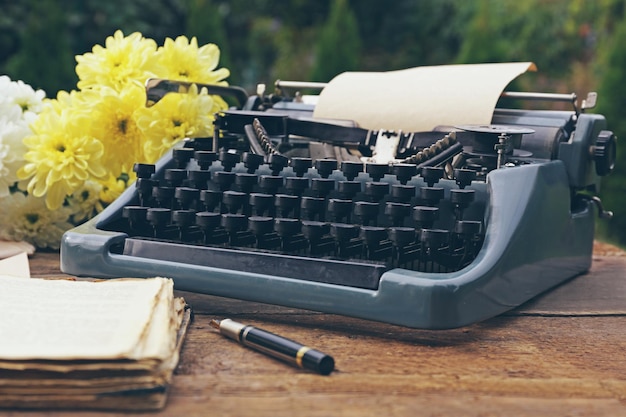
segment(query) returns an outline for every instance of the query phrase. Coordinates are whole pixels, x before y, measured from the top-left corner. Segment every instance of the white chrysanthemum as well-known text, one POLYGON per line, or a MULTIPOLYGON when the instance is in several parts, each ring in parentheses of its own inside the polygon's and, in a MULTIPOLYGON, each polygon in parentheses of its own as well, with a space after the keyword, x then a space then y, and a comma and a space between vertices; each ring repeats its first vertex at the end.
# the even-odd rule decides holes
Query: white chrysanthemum
POLYGON ((12 81, 8 76, 0 76, 0 105, 17 105, 21 110, 25 118, 32 118, 33 114, 38 114, 43 109, 43 101, 45 97, 45 92, 42 90, 35 90, 29 85, 20 80, 16 81, 12 81))
POLYGON ((20 192, 16 192, 0 200, 0 213, 4 213, 0 218, 0 238, 16 241, 26 241, 40 248, 46 248, 59 249, 62 234, 73 226, 68 221, 69 209, 62 207, 56 210, 48 210, 44 198, 36 198, 31 195, 26 196, 20 192))
POLYGON ((32 133, 26 121, 21 118, 21 110, 16 106, 5 106, 0 113, 0 198, 9 195, 9 188, 15 184, 18 180, 17 171, 24 162, 24 155, 26 151, 26 147, 23 143, 23 139, 32 133))

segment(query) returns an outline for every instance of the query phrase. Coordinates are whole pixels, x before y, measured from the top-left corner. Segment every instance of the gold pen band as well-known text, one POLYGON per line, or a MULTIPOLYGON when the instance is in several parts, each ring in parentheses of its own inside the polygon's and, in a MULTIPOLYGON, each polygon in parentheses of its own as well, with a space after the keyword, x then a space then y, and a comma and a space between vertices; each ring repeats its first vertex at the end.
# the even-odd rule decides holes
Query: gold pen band
POLYGON ((303 357, 307 351, 311 350, 312 349, 306 346, 303 346, 297 351, 296 356, 296 361, 297 365, 301 368, 303 368, 303 361, 302 363, 303 357))

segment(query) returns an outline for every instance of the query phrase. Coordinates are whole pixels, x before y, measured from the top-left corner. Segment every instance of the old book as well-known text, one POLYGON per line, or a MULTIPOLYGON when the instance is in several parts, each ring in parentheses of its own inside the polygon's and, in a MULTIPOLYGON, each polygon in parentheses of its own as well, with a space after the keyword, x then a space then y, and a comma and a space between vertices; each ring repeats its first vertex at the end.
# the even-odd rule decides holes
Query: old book
POLYGON ((190 312, 183 299, 174 297, 172 280, 163 278, 139 279, 120 279, 99 281, 34 279, 0 276, 0 407, 25 408, 110 409, 149 410, 162 408, 166 400, 167 389, 178 360, 190 316, 190 312))

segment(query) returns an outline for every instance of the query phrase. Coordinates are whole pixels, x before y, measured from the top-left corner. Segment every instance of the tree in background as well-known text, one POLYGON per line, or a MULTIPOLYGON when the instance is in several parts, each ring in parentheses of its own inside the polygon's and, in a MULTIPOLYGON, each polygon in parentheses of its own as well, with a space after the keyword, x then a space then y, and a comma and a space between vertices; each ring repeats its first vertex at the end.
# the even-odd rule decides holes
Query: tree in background
POLYGON ((599 231, 601 236, 621 246, 626 247, 626 203, 624 199, 626 195, 626 150, 623 138, 626 138, 626 119, 624 115, 626 108, 626 84, 624 78, 624 71, 626 64, 626 18, 622 18, 616 25, 610 44, 606 49, 601 61, 602 75, 601 82, 598 90, 599 98, 597 111, 605 116, 608 122, 608 128, 623 140, 618 140, 617 162, 615 170, 610 176, 603 178, 601 188, 601 197, 607 209, 614 211, 614 217, 609 221, 599 222, 599 231))
POLYGON ((333 77, 342 72, 358 69, 359 58, 361 49, 358 24, 347 0, 333 0, 328 19, 319 32, 314 63, 311 72, 310 80, 323 82, 330 81, 333 77))
POLYGON ((228 37, 223 22, 223 7, 210 0, 188 0, 186 19, 185 32, 192 36, 196 37, 200 46, 209 43, 215 43, 220 49, 220 66, 230 68, 230 55, 228 37))
POLYGON ((28 0, 24 6, 30 9, 19 35, 19 53, 12 55, 6 64, 6 73, 14 79, 20 79, 38 89, 43 89, 49 97, 54 97, 59 89, 70 90, 75 86, 77 78, 73 70, 73 56, 69 41, 68 24, 67 17, 59 7, 55 0, 28 0))

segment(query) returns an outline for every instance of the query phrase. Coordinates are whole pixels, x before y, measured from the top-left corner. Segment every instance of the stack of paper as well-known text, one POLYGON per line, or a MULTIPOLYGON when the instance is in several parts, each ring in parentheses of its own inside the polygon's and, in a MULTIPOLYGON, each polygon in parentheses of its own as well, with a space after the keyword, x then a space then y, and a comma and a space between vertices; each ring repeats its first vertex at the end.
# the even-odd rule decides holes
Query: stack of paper
POLYGON ((0 407, 36 408, 129 409, 142 410, 157 409, 164 406, 167 388, 178 361, 180 350, 189 319, 189 312, 181 298, 174 298, 172 281, 164 278, 140 279, 121 279, 101 281, 48 280, 0 276, 0 407))

